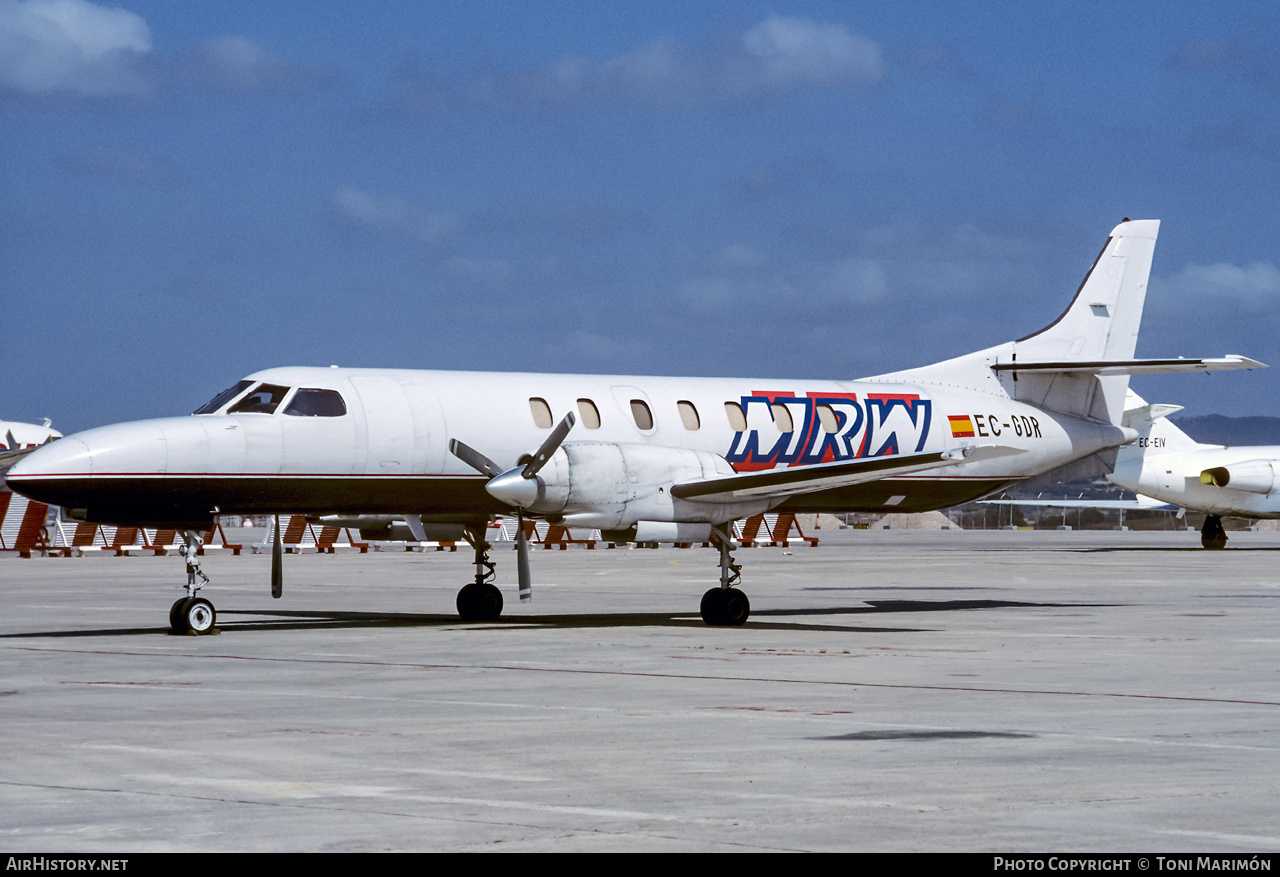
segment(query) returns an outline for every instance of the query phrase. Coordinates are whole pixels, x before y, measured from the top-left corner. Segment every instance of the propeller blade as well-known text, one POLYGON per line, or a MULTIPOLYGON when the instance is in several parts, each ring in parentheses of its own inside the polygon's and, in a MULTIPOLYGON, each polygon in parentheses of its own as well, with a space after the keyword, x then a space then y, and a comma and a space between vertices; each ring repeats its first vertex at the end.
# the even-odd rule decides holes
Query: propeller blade
POLYGON ((272 547, 271 578, 271 587, 272 597, 279 599, 282 595, 283 574, 282 569, 282 539, 279 517, 277 514, 274 518, 274 529, 272 547))
POLYGON ((478 471, 492 478, 500 474, 503 470, 489 458, 468 445, 456 439, 451 439, 449 443, 449 449, 452 454, 462 461, 478 471))
POLYGON ((529 602, 531 598, 531 590, 532 586, 529 562, 529 546, 524 527, 524 520, 522 516, 518 516, 517 555, 517 566, 519 589, 519 595, 521 602, 529 602))
POLYGON ((570 411, 547 437, 526 465, 521 476, 526 479, 533 479, 555 452, 576 422, 574 414, 570 411))

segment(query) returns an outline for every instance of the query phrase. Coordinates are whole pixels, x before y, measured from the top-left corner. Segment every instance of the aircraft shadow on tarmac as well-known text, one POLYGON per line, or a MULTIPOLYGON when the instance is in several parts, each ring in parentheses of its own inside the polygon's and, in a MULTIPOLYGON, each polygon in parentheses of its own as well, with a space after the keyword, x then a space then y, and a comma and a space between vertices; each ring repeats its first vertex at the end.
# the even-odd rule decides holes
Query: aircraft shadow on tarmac
MULTIPOLYGON (((218 611, 218 633, 244 633, 287 630, 422 627, 497 630, 651 627, 711 629, 695 613, 632 613, 530 616, 508 616, 492 622, 463 622, 458 616, 408 613, 234 610, 218 611)), ((916 627, 822 624, 779 620, 792 617, 887 615, 891 614, 1001 609, 1083 608, 1114 604, 1023 602, 995 600, 869 600, 860 606, 754 610, 745 627, 763 630, 887 633, 927 632, 927 628, 916 627)), ((168 627, 50 631, 0 634, 0 639, 150 635, 171 635, 168 627)))

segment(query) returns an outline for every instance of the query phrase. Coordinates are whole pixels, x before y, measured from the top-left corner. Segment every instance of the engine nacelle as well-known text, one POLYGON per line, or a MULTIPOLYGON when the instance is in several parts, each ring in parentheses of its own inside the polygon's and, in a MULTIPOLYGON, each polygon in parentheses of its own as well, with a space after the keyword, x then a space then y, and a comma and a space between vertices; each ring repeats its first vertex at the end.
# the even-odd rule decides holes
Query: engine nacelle
POLYGON ((1271 460, 1256 459, 1203 470, 1200 477, 1202 483, 1260 494, 1270 494, 1276 485, 1275 467, 1271 460))
MULTIPOLYGON (((573 526, 615 530, 626 529, 641 522, 717 524, 763 512, 771 506, 768 498, 724 503, 684 500, 673 497, 670 491, 673 484, 734 475, 735 471, 724 458, 710 452, 674 447, 624 443, 566 442, 555 452, 533 480, 537 485, 525 483, 531 496, 536 485, 536 497, 517 503, 527 510, 573 526)), ((496 488, 500 479, 509 479, 515 471, 496 477, 491 485, 496 488)), ((503 499, 497 489, 490 491, 503 499)))

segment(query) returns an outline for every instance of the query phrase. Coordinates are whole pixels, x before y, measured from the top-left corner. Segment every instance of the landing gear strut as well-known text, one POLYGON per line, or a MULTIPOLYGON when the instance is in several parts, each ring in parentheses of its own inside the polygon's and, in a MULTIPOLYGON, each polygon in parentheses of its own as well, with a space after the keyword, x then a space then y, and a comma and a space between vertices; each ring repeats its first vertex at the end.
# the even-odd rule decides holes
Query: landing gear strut
POLYGON ((466 621, 493 621, 500 616, 503 606, 503 599, 500 590, 491 582, 495 577, 495 565, 490 561, 488 552, 491 546, 485 539, 486 523, 475 524, 464 527, 464 538, 475 550, 475 581, 463 587, 458 593, 456 603, 458 614, 466 621))
POLYGON ((178 635, 200 635, 215 632, 216 613, 212 603, 206 599, 196 596, 197 590, 210 581, 200 568, 199 548, 203 542, 199 534, 190 530, 182 530, 183 542, 178 551, 184 557, 187 575, 186 596, 175 602, 170 610, 169 619, 172 632, 178 635))
POLYGON ((731 542, 725 527, 712 527, 720 553, 721 582, 719 587, 708 590, 701 600, 701 614, 705 623, 714 626, 742 626, 750 615, 750 605, 746 593, 732 586, 741 580, 741 565, 734 563, 730 551, 731 542))
POLYGON ((1216 515, 1206 515, 1201 531, 1201 540, 1203 548, 1216 550, 1224 548, 1228 538, 1221 522, 1221 517, 1216 515))

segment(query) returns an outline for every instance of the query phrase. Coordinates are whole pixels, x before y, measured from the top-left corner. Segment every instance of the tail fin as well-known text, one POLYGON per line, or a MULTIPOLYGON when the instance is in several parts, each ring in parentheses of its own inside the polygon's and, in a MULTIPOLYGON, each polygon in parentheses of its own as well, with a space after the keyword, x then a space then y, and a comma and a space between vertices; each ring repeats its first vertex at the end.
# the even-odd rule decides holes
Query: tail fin
POLYGON ((1114 228, 1065 312, 1048 326, 1023 338, 945 362, 880 377, 911 382, 961 384, 988 391, 997 379, 1009 396, 1045 408, 1120 425, 1123 415, 1129 374, 1101 374, 1084 372, 995 370, 991 367, 1020 361, 1080 365, 1133 360, 1158 229, 1159 220, 1125 221, 1114 228))
POLYGON ((1170 421, 1166 417, 1180 410, 1182 406, 1147 403, 1130 389, 1126 394, 1122 426, 1134 429, 1139 437, 1134 441, 1121 447, 1118 452, 1112 479, 1127 485, 1138 484, 1142 471, 1147 456, 1194 450, 1208 446, 1198 443, 1170 421))
POLYGON ((1122 447, 1121 454, 1129 454, 1136 450, 1141 451, 1145 448, 1155 448, 1161 452, 1193 450, 1205 446, 1197 442, 1166 418, 1181 410, 1182 406, 1166 404, 1148 404, 1131 389, 1126 394, 1124 415, 1122 425, 1134 429, 1139 435, 1139 440, 1122 447))
MULTIPOLYGON (((1043 361, 1079 361, 1130 360, 1134 355, 1159 224, 1158 220, 1124 221, 1113 230, 1066 311, 1046 328, 1013 342, 1012 352, 1025 358, 1043 361)), ((1124 392, 1119 400, 1123 412, 1124 392)))
MULTIPOLYGON (((1134 356, 1159 224, 1158 219, 1122 222, 1112 232, 1066 311, 1046 328, 1010 344, 1010 358, 1045 361, 1081 362, 1131 360, 1134 356)), ((1121 424, 1129 375, 1047 374, 1014 374, 1004 379, 1011 396, 1044 407, 1121 424)))

